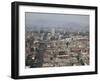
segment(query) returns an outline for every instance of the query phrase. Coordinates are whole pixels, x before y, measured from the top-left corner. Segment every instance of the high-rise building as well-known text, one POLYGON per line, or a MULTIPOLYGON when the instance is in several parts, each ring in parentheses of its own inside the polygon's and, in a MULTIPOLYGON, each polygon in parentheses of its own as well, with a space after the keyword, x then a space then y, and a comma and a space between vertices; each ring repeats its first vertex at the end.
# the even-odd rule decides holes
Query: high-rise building
POLYGON ((53 28, 52 27, 51 32, 52 36, 56 35, 55 34, 55 29, 53 28))

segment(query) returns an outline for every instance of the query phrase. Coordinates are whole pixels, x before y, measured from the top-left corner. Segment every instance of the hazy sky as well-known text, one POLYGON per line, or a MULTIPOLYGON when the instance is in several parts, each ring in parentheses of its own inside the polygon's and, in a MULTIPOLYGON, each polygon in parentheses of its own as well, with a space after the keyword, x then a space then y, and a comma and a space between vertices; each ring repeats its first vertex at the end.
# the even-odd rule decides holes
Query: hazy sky
POLYGON ((73 15, 69 14, 57 14, 43 13, 38 13, 30 12, 26 12, 25 15, 25 24, 26 28, 31 28, 35 27, 35 26, 40 28, 41 26, 50 27, 66 27, 64 26, 69 27, 66 25, 72 26, 70 27, 74 26, 72 27, 77 26, 79 25, 79 28, 81 25, 82 28, 90 26, 89 25, 89 16, 87 15, 79 15, 71 14, 73 15))

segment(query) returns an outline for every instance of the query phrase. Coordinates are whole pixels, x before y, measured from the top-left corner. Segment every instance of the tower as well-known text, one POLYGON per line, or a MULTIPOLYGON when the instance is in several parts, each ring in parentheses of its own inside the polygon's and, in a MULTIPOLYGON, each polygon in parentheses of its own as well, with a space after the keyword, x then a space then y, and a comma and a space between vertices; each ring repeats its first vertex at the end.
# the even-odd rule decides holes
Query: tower
POLYGON ((52 27, 51 32, 52 36, 56 35, 55 34, 55 29, 53 28, 52 27))

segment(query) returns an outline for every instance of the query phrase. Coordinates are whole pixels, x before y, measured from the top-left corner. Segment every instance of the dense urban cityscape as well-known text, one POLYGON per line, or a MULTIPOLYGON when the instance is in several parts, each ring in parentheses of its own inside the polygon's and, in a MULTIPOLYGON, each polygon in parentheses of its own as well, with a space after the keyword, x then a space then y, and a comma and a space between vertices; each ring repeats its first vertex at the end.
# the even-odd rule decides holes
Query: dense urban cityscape
POLYGON ((25 37, 25 43, 26 47, 25 45, 26 55, 25 53, 26 57, 26 62, 25 62, 27 67, 31 68, 36 67, 52 67, 69 66, 76 66, 89 65, 89 32, 69 32, 64 30, 58 31, 57 29, 53 28, 52 29, 48 31, 44 30, 36 31, 27 31, 25 37))
POLYGON ((89 51, 90 53, 89 38, 89 15, 67 14, 63 14, 45 13, 39 13, 25 12, 25 67, 27 68, 44 67, 53 67, 70 66, 85 66, 90 64, 90 58, 89 51))

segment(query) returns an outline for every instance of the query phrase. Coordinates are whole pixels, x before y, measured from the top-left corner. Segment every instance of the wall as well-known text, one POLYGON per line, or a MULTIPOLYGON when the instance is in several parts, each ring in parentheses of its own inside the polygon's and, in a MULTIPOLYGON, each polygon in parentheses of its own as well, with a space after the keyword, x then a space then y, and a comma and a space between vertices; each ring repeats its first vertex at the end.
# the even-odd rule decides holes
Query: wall
MULTIPOLYGON (((0 3, 0 81, 12 81, 14 80, 10 78, 10 69, 11 67, 10 68, 11 62, 10 64, 11 60, 10 61, 11 57, 11 2, 15 0, 1 0, 0 3)), ((76 76, 60 77, 47 78, 31 79, 28 80, 27 78, 26 81, 30 81, 34 80, 39 81, 48 81, 46 80, 51 81, 51 80, 58 81, 85 81, 83 80, 90 81, 99 81, 100 79, 100 72, 99 74, 97 75, 88 75, 76 76)), ((46 2, 53 3, 68 4, 83 5, 89 5, 87 6, 91 5, 89 6, 95 5, 93 6, 98 6, 99 8, 98 11, 99 9, 100 10, 100 6, 99 6, 100 4, 100 0, 22 0, 20 1, 40 2, 44 2, 48 3, 46 2)), ((98 17, 98 23, 100 20, 100 15, 98 17)), ((100 26, 99 22, 98 24, 98 30, 100 30, 99 26, 100 26)), ((99 62, 100 62, 100 55, 99 55, 98 56, 99 61, 98 59, 99 62)), ((98 48, 100 48, 100 42, 97 44, 99 45, 98 48)), ((98 41, 100 41, 100 37, 99 36, 98 41)), ((99 15, 100 13, 100 11, 98 13, 99 15)), ((100 64, 99 64, 99 68, 100 68, 100 64)), ((98 33, 99 35, 100 33, 100 32, 98 33)), ((99 53, 100 51, 99 50, 98 55, 99 53)), ((99 69, 99 73, 100 71, 99 69)))

